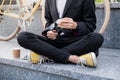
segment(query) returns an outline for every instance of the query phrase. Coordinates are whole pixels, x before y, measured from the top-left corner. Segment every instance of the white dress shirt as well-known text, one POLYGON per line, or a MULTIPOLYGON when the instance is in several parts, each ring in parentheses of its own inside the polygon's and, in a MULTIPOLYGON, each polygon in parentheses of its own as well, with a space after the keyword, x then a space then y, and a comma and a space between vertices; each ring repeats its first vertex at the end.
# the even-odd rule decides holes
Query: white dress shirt
POLYGON ((59 18, 63 18, 62 17, 66 3, 67 0, 56 0, 57 8, 59 14, 59 18))

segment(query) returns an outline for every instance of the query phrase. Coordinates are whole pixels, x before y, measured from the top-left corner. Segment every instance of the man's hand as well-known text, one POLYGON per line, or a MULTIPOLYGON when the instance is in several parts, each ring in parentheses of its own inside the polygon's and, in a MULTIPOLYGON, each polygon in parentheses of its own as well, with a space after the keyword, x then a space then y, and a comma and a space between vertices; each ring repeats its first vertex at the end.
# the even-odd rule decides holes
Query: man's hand
POLYGON ((73 20, 72 18, 66 18, 68 17, 60 19, 59 19, 57 23, 58 25, 58 27, 68 29, 76 29, 77 25, 78 24, 74 21, 73 20))
POLYGON ((57 38, 58 34, 56 31, 57 30, 51 30, 53 31, 48 31, 47 33, 47 37, 50 39, 55 40, 57 38))

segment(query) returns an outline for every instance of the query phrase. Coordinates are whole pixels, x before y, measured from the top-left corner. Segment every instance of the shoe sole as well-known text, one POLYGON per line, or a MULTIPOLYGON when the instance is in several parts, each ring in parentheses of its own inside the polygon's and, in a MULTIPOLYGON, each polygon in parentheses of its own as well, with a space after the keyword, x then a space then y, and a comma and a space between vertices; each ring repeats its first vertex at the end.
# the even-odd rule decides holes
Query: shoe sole
POLYGON ((91 52, 91 54, 93 61, 94 67, 98 66, 97 65, 97 61, 96 56, 94 52, 91 52))

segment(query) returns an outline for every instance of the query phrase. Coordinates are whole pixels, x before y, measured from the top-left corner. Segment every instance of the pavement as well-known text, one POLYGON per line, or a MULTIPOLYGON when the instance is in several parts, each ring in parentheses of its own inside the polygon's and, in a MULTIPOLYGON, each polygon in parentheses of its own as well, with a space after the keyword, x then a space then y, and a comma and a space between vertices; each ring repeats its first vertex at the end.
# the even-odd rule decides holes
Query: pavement
MULTIPOLYGON (((76 75, 80 73, 83 74, 89 75, 91 76, 95 76, 103 78, 108 78, 106 79, 94 79, 97 80, 120 80, 120 76, 119 78, 120 74, 120 49, 116 49, 104 48, 100 48, 100 54, 98 58, 98 65, 96 69, 88 68, 78 67, 80 68, 76 67, 74 66, 76 65, 70 65, 56 64, 52 65, 54 64, 50 65, 52 64, 45 64, 46 67, 46 65, 51 68, 48 70, 53 69, 55 70, 51 72, 50 70, 50 73, 54 73, 54 71, 58 70, 58 71, 62 70, 64 74, 66 71, 66 74, 64 76, 66 75, 67 77, 67 73, 70 71, 72 74, 73 72, 72 77, 75 77, 77 80, 77 77, 80 78, 77 76, 76 75)), ((4 61, 1 63, 5 63, 10 60, 14 60, 12 53, 12 49, 16 48, 20 48, 21 50, 21 55, 20 59, 21 61, 24 57, 24 56, 28 55, 29 50, 23 48, 19 46, 16 40, 17 39, 14 39, 7 42, 3 41, 0 41, 0 58, 2 59, 6 59, 4 60, 0 60, 0 61, 4 61)), ((16 63, 17 66, 20 63, 16 63)), ((63 75, 62 72, 59 74, 63 75)), ((92 79, 87 79, 90 80, 92 79)), ((24 63, 24 60, 23 61, 24 63)), ((38 70, 38 67, 37 68, 38 70)))
POLYGON ((22 58, 28 54, 29 50, 23 48, 18 45, 20 44, 18 44, 16 39, 11 40, 6 42, 7 41, 0 41, 0 58, 11 59, 15 59, 13 57, 12 50, 15 48, 20 48, 21 52, 21 56, 20 57, 22 58))

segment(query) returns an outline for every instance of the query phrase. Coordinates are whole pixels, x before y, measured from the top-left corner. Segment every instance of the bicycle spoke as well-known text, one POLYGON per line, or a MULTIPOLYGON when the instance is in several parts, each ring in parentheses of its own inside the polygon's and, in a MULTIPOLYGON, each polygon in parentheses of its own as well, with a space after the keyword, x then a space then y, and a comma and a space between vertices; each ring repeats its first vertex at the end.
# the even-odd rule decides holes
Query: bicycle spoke
MULTIPOLYGON (((9 0, 9 4, 6 10, 2 11, 2 9, 6 0, 2 0, 2 3, 0 5, 0 15, 6 16, 8 19, 8 16, 13 19, 15 19, 15 21, 18 20, 18 22, 16 26, 19 26, 14 29, 13 27, 13 30, 11 34, 6 37, 2 36, 0 36, 0 40, 8 41, 9 40, 15 37, 16 35, 20 30, 20 29, 24 29, 22 30, 24 31, 30 27, 31 25, 31 21, 32 23, 33 16, 39 7, 42 2, 42 0, 38 0, 33 9, 31 9, 31 12, 28 8, 28 4, 27 6, 26 0, 17 0, 17 4, 20 4, 16 6, 20 7, 19 8, 19 12, 14 13, 16 12, 14 12, 13 14, 11 6, 13 1, 14 0, 9 0)), ((4 28, 5 28, 4 24, 3 27, 4 28)), ((4 18, 3 22, 5 20, 4 18)))
POLYGON ((8 7, 7 12, 10 12, 10 8, 13 0, 10 0, 8 7))

